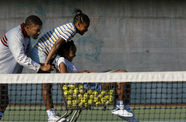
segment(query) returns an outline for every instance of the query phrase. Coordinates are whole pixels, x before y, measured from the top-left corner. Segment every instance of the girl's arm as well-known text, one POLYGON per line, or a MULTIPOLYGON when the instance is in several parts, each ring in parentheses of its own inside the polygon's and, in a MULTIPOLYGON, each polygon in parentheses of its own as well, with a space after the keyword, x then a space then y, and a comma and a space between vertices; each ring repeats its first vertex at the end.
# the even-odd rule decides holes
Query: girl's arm
POLYGON ((63 62, 62 61, 59 65, 59 69, 60 73, 67 73, 67 69, 65 63, 63 62))
POLYGON ((76 72, 77 73, 95 73, 95 72, 87 70, 85 70, 76 72))
POLYGON ((62 44, 66 43, 66 42, 63 38, 59 37, 59 38, 53 46, 50 51, 45 62, 45 64, 46 66, 52 57, 57 51, 62 44))
MULTIPOLYGON (((68 73, 67 70, 66 66, 64 62, 61 62, 59 65, 59 69, 60 73, 68 73)), ((85 70, 83 71, 73 72, 76 73, 96 73, 91 71, 85 70)))

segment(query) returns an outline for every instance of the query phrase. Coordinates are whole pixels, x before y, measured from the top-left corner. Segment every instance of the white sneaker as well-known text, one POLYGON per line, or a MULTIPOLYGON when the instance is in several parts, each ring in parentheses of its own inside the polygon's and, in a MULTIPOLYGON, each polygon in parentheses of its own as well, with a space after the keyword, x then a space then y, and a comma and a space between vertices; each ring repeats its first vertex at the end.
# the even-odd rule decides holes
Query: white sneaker
POLYGON ((49 118, 48 121, 49 122, 67 122, 65 118, 62 118, 58 116, 53 116, 49 118))
POLYGON ((112 114, 113 114, 123 117, 132 117, 133 115, 133 114, 124 109, 124 105, 117 105, 115 109, 113 111, 112 109, 112 114))

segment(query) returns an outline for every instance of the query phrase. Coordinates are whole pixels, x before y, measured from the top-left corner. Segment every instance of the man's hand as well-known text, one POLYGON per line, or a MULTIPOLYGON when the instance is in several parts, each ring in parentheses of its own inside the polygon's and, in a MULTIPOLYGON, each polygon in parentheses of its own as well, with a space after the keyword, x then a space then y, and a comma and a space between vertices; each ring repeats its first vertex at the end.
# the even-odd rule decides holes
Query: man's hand
POLYGON ((50 64, 41 64, 40 68, 38 72, 39 73, 49 73, 52 67, 50 64))

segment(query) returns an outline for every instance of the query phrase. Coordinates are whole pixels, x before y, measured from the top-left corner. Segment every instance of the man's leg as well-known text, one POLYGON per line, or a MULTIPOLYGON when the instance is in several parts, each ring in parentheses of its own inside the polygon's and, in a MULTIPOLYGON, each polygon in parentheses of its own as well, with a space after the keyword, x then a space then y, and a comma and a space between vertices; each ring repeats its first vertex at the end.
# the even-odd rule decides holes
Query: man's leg
POLYGON ((9 102, 8 97, 8 84, 0 84, 0 121, 1 119, 2 118, 7 106, 8 106, 9 102))

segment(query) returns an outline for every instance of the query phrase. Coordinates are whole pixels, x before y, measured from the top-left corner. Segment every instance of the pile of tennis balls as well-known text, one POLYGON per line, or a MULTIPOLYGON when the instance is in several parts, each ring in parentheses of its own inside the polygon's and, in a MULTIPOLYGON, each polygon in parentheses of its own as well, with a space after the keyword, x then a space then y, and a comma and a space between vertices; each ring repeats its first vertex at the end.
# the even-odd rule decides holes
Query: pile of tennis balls
POLYGON ((67 106, 67 107, 72 108, 85 108, 90 106, 94 106, 107 105, 113 103, 114 95, 114 91, 113 89, 109 90, 103 90, 99 92, 94 90, 89 89, 85 89, 82 84, 74 85, 76 84, 67 84, 69 85, 64 85, 62 86, 63 94, 65 98, 67 106))

